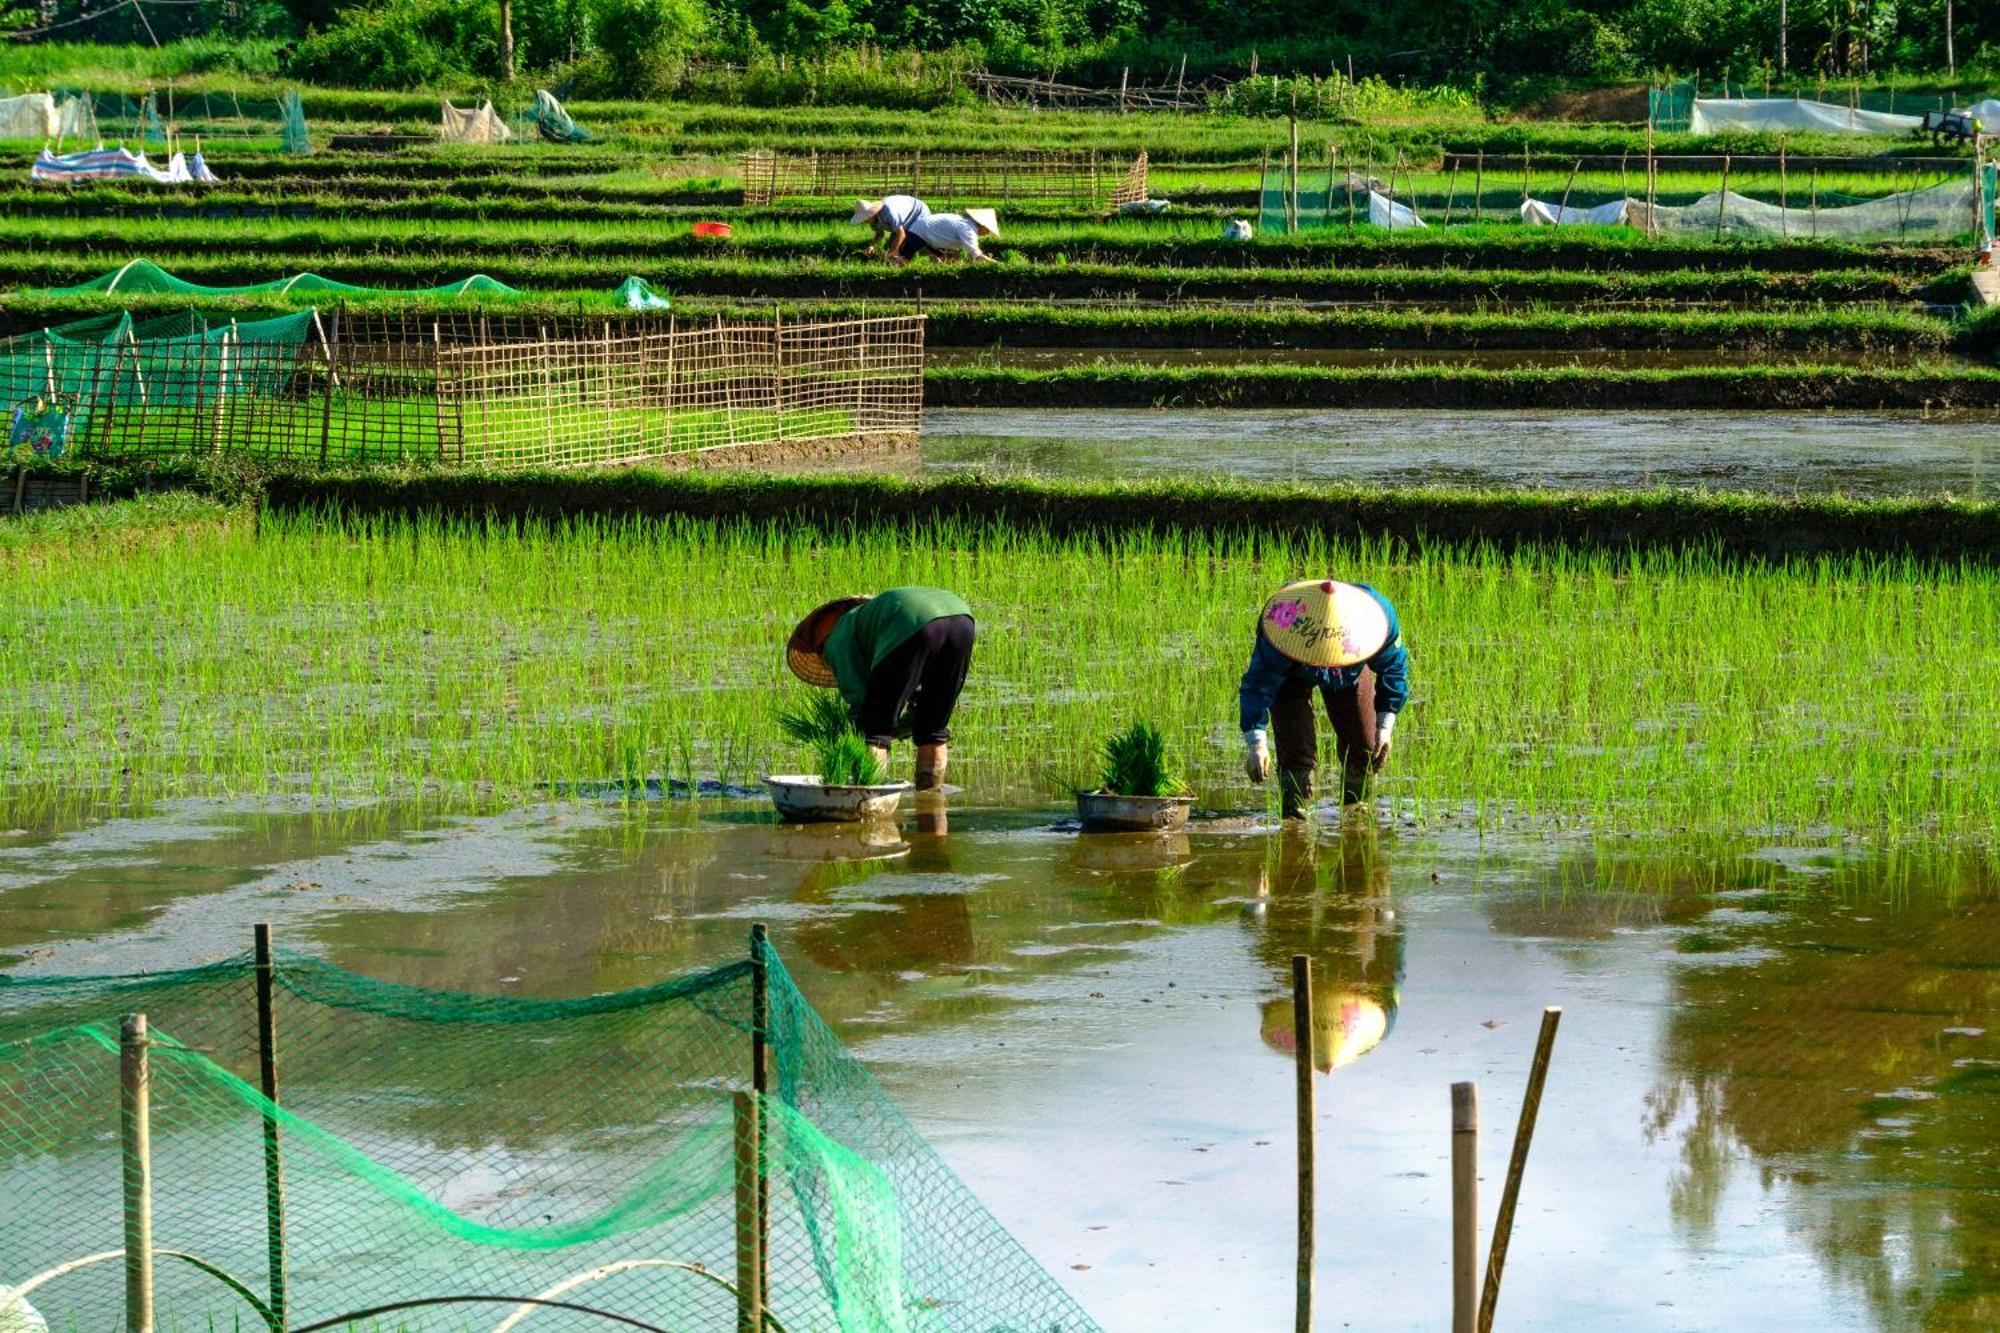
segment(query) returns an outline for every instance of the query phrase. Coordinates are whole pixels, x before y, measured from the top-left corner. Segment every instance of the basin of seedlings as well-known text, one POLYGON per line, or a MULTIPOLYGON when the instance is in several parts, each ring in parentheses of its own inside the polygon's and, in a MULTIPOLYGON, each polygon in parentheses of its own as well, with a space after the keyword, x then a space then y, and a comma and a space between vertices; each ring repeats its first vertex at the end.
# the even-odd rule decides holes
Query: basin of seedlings
POLYGON ((1138 832, 1171 832, 1185 827, 1194 800, 1169 764, 1162 734, 1150 723, 1135 723, 1105 742, 1099 790, 1076 793, 1078 816, 1085 831, 1138 832))
POLYGON ((781 712, 778 722, 787 735, 809 746, 817 761, 817 773, 767 775, 764 780, 780 818, 791 823, 855 822, 891 819, 912 783, 887 781, 882 766, 871 753, 865 739, 854 729, 844 705, 837 695, 818 695, 805 710, 781 712))

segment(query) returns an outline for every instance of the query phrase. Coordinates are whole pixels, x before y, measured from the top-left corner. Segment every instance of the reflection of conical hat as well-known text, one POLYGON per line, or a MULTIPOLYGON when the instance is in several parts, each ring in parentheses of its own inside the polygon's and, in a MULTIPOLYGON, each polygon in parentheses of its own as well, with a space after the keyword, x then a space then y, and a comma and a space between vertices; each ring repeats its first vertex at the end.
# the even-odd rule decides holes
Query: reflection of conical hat
MULTIPOLYGON (((1322 1073, 1345 1067, 1378 1046, 1392 1027, 1392 1014, 1380 1001, 1358 991, 1323 990, 1314 997, 1314 1066, 1322 1073)), ((1295 1052, 1291 1000, 1268 1001, 1263 1010, 1262 1035, 1267 1047, 1289 1054, 1295 1052)))
POLYGON ((838 684, 837 678, 823 652, 826 641, 841 616, 870 599, 865 596, 848 596, 829 601, 809 613, 792 632, 786 647, 786 664, 795 676, 812 685, 828 689, 838 684))
POLYGON ((1259 631, 1284 655, 1304 665, 1323 668, 1351 666, 1369 659, 1388 642, 1388 616, 1377 599, 1356 585, 1331 581, 1305 580, 1286 585, 1269 599, 1259 615, 1259 631))

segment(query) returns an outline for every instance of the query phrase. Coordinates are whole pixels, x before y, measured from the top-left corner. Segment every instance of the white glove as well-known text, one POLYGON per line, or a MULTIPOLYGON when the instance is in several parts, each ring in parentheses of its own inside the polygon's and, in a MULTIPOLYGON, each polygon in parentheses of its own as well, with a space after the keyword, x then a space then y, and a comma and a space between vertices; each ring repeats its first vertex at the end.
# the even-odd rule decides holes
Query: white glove
POLYGON ((1386 761, 1392 748, 1392 734, 1398 717, 1395 713, 1378 713, 1376 718, 1378 730, 1378 742, 1372 757, 1373 763, 1378 767, 1386 761))
POLYGON ((1253 729, 1244 732, 1246 747, 1244 770, 1249 781, 1259 785, 1268 778, 1271 767, 1271 759, 1265 731, 1261 729, 1253 729))

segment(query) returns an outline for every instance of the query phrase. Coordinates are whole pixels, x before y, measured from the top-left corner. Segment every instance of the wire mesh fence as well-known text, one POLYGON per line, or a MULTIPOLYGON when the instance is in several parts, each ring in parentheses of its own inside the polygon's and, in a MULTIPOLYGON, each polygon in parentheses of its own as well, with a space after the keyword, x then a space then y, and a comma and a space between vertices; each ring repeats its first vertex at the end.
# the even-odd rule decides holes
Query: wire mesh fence
POLYGON ((379 982, 307 957, 269 952, 175 973, 0 983, 0 1328, 29 1305, 54 1329, 116 1329, 131 1306, 129 1255, 137 1209, 124 1015, 145 1014, 149 1129, 144 1184, 150 1290, 163 1328, 345 1328, 360 1312, 406 1305, 373 1327, 427 1330, 608 1327, 604 1318, 527 1301, 564 1302, 627 1317, 629 1326, 891 1333, 1087 1332, 1096 1326, 980 1204, 808 1005, 766 945, 743 960, 639 989, 564 1001, 428 990, 379 982))
POLYGON ((842 153, 791 155, 751 149, 740 156, 745 205, 763 205, 782 198, 847 199, 903 193, 928 195, 951 206, 981 202, 1055 201, 1093 209, 1117 206, 1147 198, 1149 162, 1144 149, 1123 168, 1096 152, 1027 152, 990 154, 842 153))
POLYGON ((54 329, 0 343, 0 382, 12 403, 50 404, 65 417, 63 449, 78 455, 133 462, 237 455, 293 464, 434 463, 501 468, 598 466, 813 443, 913 439, 921 427, 924 318, 904 315, 810 322, 538 322, 474 316, 431 319, 303 313, 277 320, 209 325, 172 337, 149 337, 129 320, 76 337, 54 329))

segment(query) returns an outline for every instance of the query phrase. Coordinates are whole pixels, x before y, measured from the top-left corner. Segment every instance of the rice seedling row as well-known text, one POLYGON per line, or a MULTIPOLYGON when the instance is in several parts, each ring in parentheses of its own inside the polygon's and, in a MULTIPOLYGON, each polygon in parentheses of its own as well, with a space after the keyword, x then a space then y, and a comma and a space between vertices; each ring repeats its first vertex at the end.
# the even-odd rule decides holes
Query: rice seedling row
POLYGON ((742 782, 790 760, 774 714, 802 697, 777 652, 794 611, 825 589, 925 582, 959 589, 981 617, 980 663, 955 725, 965 781, 987 795, 1047 788, 1054 776, 1092 772, 1099 740, 1140 715, 1155 720, 1209 806, 1243 809, 1264 799, 1236 782, 1235 683, 1247 650, 1243 608, 1300 570, 1365 577, 1397 599, 1414 655, 1415 694, 1380 794, 1409 815, 1468 810, 1484 821, 1590 826, 1606 833, 1832 835, 1990 844, 2000 820, 1985 794, 2000 777, 2000 726, 1981 682, 2000 668, 2000 573, 1859 558, 1744 566, 1699 553, 1604 554, 1403 547, 1268 534, 1255 539, 1196 533, 1085 538, 983 525, 830 529, 781 523, 599 520, 495 530, 433 520, 336 523, 294 513, 181 526, 141 551, 73 530, 6 557, 16 629, 0 645, 0 726, 16 806, 119 786, 146 792, 305 791, 323 796, 416 795, 451 804, 519 798, 548 783, 654 775, 742 782), (1951 672, 1909 669, 1916 662, 1956 662, 1951 672))

